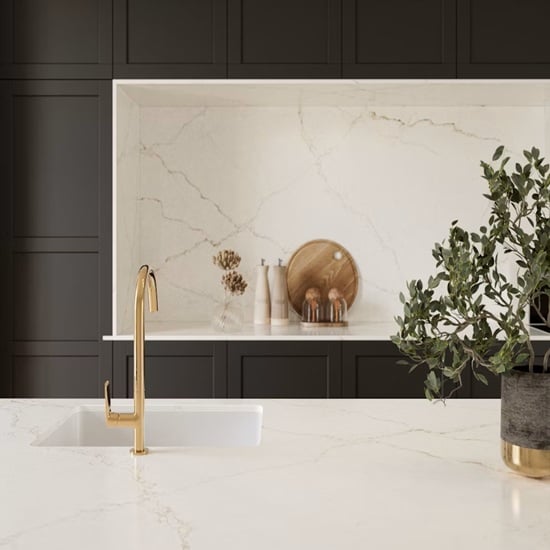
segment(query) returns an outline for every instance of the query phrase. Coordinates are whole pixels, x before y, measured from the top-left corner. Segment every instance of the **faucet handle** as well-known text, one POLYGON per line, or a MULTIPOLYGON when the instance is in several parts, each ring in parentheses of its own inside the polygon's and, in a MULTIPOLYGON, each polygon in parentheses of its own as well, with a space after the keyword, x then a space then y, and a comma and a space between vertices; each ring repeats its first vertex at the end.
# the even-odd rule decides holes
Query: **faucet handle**
POLYGON ((110 387, 109 389, 110 384, 109 380, 106 380, 104 384, 104 390, 105 410, 106 418, 109 418, 111 414, 111 400, 110 387))

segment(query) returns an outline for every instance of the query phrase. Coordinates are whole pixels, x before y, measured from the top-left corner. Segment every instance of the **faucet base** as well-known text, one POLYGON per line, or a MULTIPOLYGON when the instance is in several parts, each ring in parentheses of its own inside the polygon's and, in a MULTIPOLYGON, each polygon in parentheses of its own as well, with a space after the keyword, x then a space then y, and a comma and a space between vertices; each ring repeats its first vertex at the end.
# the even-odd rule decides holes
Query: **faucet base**
POLYGON ((138 451, 133 448, 129 449, 130 453, 136 456, 140 456, 145 455, 149 453, 149 450, 146 448, 140 451, 138 451))

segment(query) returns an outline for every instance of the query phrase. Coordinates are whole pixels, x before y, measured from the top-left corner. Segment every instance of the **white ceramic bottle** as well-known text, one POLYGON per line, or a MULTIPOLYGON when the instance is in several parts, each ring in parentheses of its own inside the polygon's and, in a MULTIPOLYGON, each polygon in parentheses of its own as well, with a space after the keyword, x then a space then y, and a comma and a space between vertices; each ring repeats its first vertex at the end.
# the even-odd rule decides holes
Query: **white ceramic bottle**
POLYGON ((265 264, 265 260, 261 259, 261 265, 257 266, 257 270, 254 307, 254 324, 263 325, 270 324, 271 304, 268 277, 269 266, 265 264))
POLYGON ((280 258, 277 266, 272 266, 273 276, 273 280, 271 302, 271 325, 287 325, 289 321, 288 314, 288 295, 286 277, 286 267, 282 265, 282 261, 280 258))

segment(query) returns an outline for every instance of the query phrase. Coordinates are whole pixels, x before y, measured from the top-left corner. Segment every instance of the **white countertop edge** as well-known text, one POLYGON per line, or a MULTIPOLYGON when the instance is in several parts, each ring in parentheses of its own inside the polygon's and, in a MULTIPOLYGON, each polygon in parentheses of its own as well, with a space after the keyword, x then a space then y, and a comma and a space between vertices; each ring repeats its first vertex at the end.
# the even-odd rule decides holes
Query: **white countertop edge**
MULTIPOLYGON (((304 328, 295 323, 282 327, 272 327, 268 325, 255 325, 249 324, 243 325, 242 330, 238 332, 220 332, 205 324, 198 324, 194 326, 171 323, 156 324, 152 322, 146 325, 146 341, 299 341, 389 341, 392 335, 397 333, 397 326, 392 323, 356 323, 344 328, 334 328, 326 327, 314 329, 304 328)), ((133 341, 133 333, 103 335, 103 341, 133 341)), ((531 341, 550 341, 550 334, 531 327, 531 341)))

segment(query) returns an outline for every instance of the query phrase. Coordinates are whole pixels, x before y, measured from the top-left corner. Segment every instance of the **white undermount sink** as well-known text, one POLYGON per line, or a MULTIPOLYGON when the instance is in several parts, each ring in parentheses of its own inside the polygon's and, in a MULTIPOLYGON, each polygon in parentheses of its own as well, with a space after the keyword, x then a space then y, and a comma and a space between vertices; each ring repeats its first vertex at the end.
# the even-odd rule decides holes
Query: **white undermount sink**
MULTIPOLYGON (((246 447, 260 445, 263 409, 260 405, 240 404, 226 404, 214 405, 190 404, 188 405, 156 405, 146 406, 145 421, 145 443, 147 447, 246 447)), ((123 428, 108 428, 105 423, 104 407, 100 405, 86 405, 75 408, 61 424, 34 443, 39 446, 100 447, 132 447, 134 430, 123 428)), ((131 412, 132 408, 122 408, 116 412, 131 412)))

